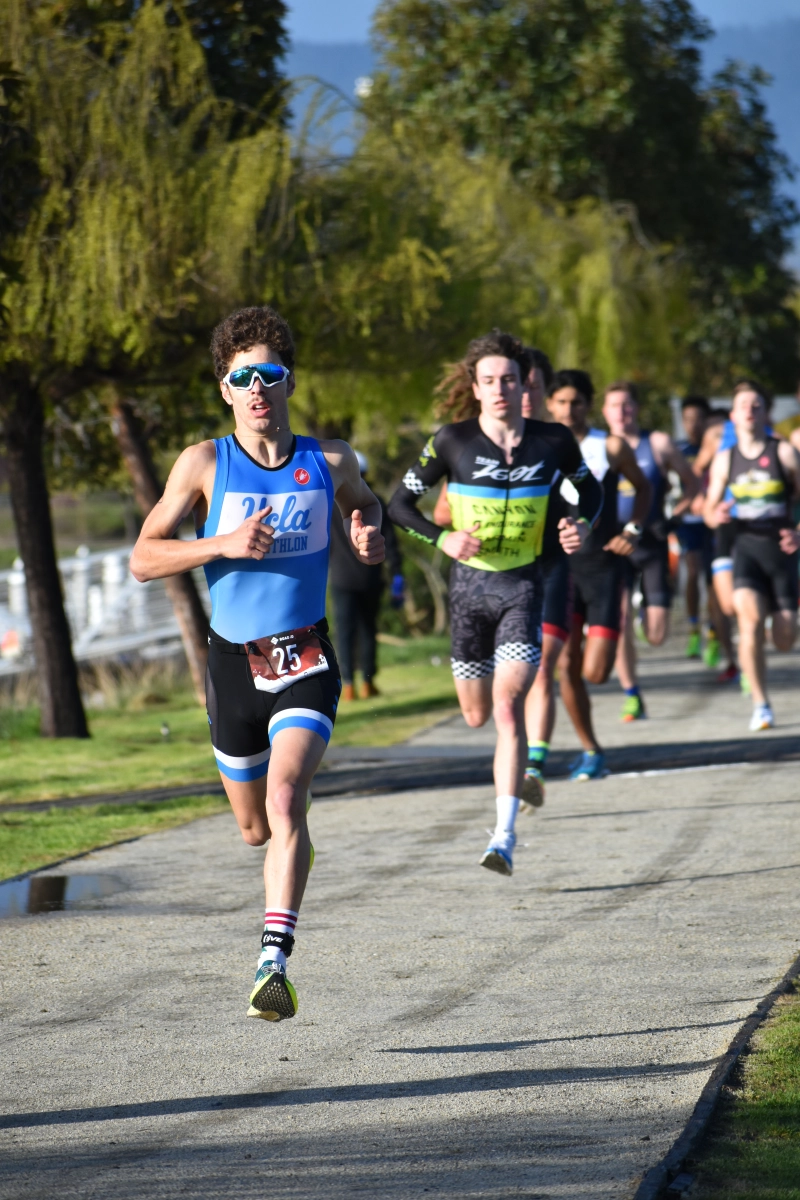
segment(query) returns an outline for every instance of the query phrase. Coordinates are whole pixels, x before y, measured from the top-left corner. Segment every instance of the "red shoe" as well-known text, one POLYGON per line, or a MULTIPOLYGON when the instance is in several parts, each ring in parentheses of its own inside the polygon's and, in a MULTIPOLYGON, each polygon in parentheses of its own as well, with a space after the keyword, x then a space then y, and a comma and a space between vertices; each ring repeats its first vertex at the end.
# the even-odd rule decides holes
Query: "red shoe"
POLYGON ((740 673, 738 667, 734 664, 730 663, 724 671, 717 676, 717 683, 722 684, 738 682, 740 673))

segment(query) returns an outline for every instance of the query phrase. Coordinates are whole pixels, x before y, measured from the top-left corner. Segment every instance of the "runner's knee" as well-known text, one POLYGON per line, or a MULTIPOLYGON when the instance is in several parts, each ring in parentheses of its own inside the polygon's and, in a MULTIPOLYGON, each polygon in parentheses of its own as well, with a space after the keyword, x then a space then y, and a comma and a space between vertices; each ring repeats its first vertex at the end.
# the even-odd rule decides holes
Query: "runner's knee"
POLYGON ((296 826, 305 820, 306 802, 308 788, 298 782, 285 781, 272 788, 268 789, 267 802, 270 825, 273 829, 276 825, 285 824, 291 826, 296 826))

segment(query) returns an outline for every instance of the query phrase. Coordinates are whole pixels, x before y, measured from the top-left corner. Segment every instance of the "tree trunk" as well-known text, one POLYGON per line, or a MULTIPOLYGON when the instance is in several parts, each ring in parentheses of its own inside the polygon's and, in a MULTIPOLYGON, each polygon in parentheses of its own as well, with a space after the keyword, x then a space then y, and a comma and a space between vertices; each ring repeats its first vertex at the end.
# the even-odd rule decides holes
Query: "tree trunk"
MULTIPOLYGON (((208 650, 209 622, 191 574, 186 573, 165 578, 165 587, 179 625, 184 649, 198 700, 202 705, 205 701, 205 673, 208 650)), ((162 491, 147 443, 131 405, 120 397, 116 397, 112 407, 112 428, 132 481, 136 503, 146 517, 161 497, 162 491)))
POLYGON ((71 636, 65 612, 55 550, 43 451, 44 409, 41 395, 30 383, 15 380, 4 395, 5 435, 11 501, 20 553, 23 558, 41 712, 41 732, 43 736, 87 738, 89 733, 81 698, 76 664, 72 653, 71 636))

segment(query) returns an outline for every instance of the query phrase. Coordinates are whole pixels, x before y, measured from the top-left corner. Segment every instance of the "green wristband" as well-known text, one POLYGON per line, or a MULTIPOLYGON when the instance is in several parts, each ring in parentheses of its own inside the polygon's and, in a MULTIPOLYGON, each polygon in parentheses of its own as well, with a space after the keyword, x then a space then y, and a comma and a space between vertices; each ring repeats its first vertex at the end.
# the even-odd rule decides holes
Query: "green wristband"
POLYGON ((450 531, 446 530, 442 530, 437 539, 435 543, 436 548, 440 549, 442 548, 444 539, 447 537, 450 531))

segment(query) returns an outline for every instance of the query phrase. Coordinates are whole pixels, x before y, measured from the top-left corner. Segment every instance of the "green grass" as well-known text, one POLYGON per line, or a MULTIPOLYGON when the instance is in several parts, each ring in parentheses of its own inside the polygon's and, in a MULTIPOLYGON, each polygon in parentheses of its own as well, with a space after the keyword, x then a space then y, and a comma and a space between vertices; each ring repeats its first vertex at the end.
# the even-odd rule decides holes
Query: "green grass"
MULTIPOLYGON (((37 709, 0 707, 0 878, 6 878, 112 842, 171 827, 228 807, 225 799, 202 796, 165 802, 121 805, 92 805, 35 812, 2 812, 2 804, 197 783, 199 791, 216 777, 206 715, 186 688, 177 687, 152 676, 137 686, 129 685, 127 704, 90 713, 91 739, 50 741, 39 737, 37 709), (162 725, 169 726, 169 737, 162 736, 162 725)), ((382 746, 401 741, 457 709, 445 637, 413 640, 403 646, 380 646, 381 671, 376 679, 382 695, 372 700, 341 703, 332 744, 382 746), (433 665, 430 658, 440 657, 441 665, 433 665)))
POLYGON ((701 1151, 687 1168, 698 1178, 691 1192, 692 1200, 800 1200, 800 994, 796 990, 778 1003, 771 1018, 755 1036, 751 1052, 745 1056, 712 1124, 701 1151))
POLYGON ((228 806, 224 797, 198 796, 157 803, 142 803, 126 805, 97 805, 60 809, 55 808, 36 813, 22 812, 0 813, 0 879, 5 879, 59 860, 79 854, 100 846, 177 826, 201 817, 224 811, 228 806))
MULTIPOLYGON (((210 746, 206 715, 187 690, 159 694, 157 681, 150 680, 150 690, 140 690, 126 706, 89 712, 92 738, 47 740, 37 737, 38 717, 35 709, 0 708, 0 803, 119 792, 174 785, 207 783, 217 777, 210 746), (161 734, 164 723, 170 728, 168 739, 161 734)), ((449 666, 447 638, 429 638, 412 641, 403 647, 380 646, 382 667, 376 680, 382 695, 372 700, 341 704, 332 745, 389 745, 401 741, 456 709, 455 692, 449 666), (442 659, 439 666, 432 665, 430 659, 437 655, 442 659)))

